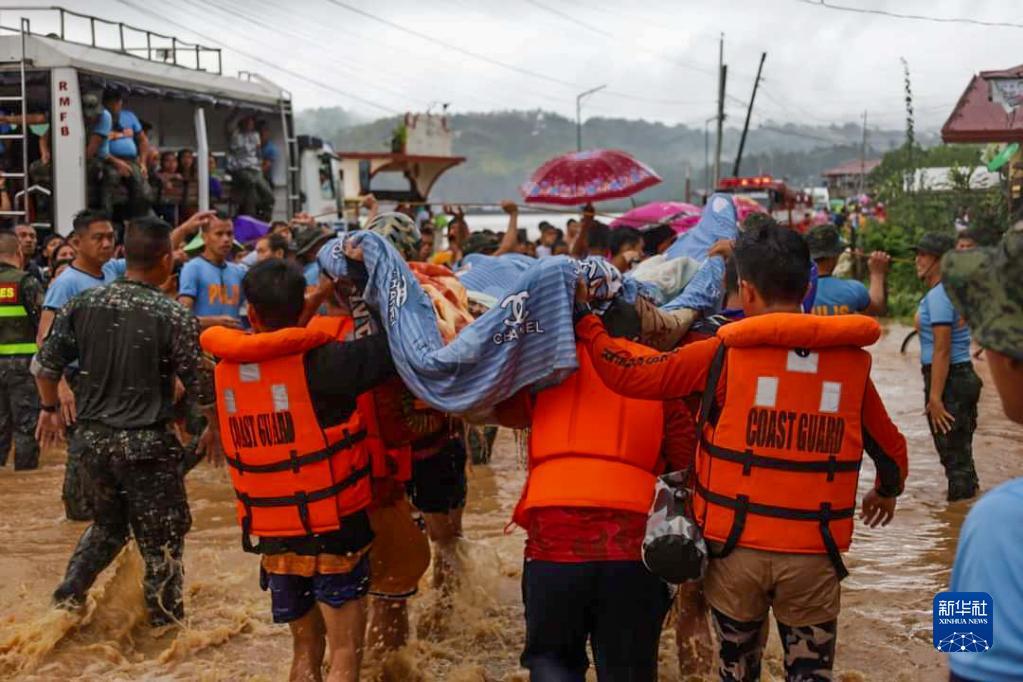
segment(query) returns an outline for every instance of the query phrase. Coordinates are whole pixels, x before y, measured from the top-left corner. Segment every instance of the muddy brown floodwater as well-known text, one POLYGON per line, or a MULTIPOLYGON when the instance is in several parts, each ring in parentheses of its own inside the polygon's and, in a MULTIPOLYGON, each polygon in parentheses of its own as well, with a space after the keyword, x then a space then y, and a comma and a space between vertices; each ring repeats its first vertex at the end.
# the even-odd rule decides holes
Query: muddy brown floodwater
MULTIPOLYGON (((287 628, 270 623, 268 595, 258 589, 256 558, 241 551, 227 472, 202 465, 189 475, 188 489, 194 522, 185 550, 187 623, 183 629, 154 634, 145 627, 140 584, 141 563, 133 546, 124 552, 94 587, 85 615, 74 616, 49 609, 49 597, 85 524, 64 521, 60 497, 64 453, 47 452, 38 471, 17 474, 0 469, 0 678, 30 680, 286 680, 291 651, 287 628)), ((911 475, 893 524, 886 529, 858 529, 847 561, 852 575, 845 581, 836 668, 839 680, 931 681, 945 679, 945 660, 930 644, 931 600, 947 583, 959 528, 970 503, 945 503, 945 481, 922 415, 922 387, 915 344, 907 356, 897 350, 908 329, 893 325, 874 349, 873 377, 895 420, 909 440, 911 475)), ((421 630, 407 650, 382 661, 369 660, 366 677, 393 680, 526 680, 516 663, 524 634, 519 588, 523 533, 503 533, 522 483, 521 451, 512 433, 502 430, 491 465, 472 468, 463 552, 468 577, 453 606, 441 604, 426 584, 413 602, 413 619, 421 630)), ((974 449, 984 491, 1023 472, 1022 432, 1005 419, 988 380, 974 449)), ((662 641, 661 680, 679 680, 673 628, 667 627, 662 641)), ((780 645, 774 633, 768 646, 764 679, 783 679, 780 645)), ((866 464, 861 489, 865 491, 874 477, 871 464, 866 464)), ((982 360, 977 367, 985 380, 989 376, 982 360)))

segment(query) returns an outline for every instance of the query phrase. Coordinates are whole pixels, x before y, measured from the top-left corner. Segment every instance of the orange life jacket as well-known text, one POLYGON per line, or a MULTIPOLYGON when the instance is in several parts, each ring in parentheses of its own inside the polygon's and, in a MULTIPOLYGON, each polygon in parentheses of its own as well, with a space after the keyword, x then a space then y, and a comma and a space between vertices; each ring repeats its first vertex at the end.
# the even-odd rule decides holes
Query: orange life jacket
POLYGON ((597 374, 586 350, 577 345, 579 368, 559 385, 540 391, 536 396, 531 423, 527 481, 512 520, 526 528, 529 511, 534 508, 561 507, 612 509, 647 514, 652 503, 656 474, 662 466, 661 453, 664 417, 663 402, 625 398, 607 388, 597 374))
MULTIPOLYGON (((358 396, 356 401, 358 410, 363 419, 367 434, 365 442, 371 457, 373 477, 377 479, 389 478, 401 482, 410 481, 412 472, 411 447, 408 443, 398 444, 390 444, 385 440, 381 426, 374 394, 378 389, 373 389, 358 396)), ((324 332, 340 342, 350 341, 353 337, 354 321, 350 315, 332 316, 318 316, 312 317, 306 328, 324 332)))
POLYGON ((725 543, 719 555, 727 555, 736 546, 788 553, 829 554, 840 577, 847 575, 839 553, 848 549, 852 536, 857 484, 863 449, 861 413, 872 357, 861 348, 878 340, 881 329, 875 320, 861 315, 830 317, 796 314, 769 314, 745 319, 723 326, 716 335, 723 341, 710 370, 700 414, 701 442, 697 457, 694 512, 706 538, 725 543), (715 392, 722 370, 726 375, 724 406, 715 406, 715 392))
POLYGON ((335 340, 325 332, 301 328, 289 328, 267 333, 250 334, 221 327, 207 329, 200 338, 203 348, 220 359, 215 371, 218 411, 223 445, 237 499, 237 513, 243 532, 243 545, 247 551, 256 551, 248 537, 291 537, 324 533, 340 529, 344 518, 366 508, 371 500, 369 457, 365 445, 366 432, 357 409, 343 424, 325 427, 318 422, 311 400, 303 363, 303 353, 335 340))

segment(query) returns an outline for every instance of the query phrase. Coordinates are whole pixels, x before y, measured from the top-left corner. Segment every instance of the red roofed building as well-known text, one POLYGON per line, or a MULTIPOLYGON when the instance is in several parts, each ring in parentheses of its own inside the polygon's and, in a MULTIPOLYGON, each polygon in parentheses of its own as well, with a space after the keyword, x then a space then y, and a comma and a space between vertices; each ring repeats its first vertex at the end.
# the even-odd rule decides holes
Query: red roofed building
POLYGON ((960 143, 1023 142, 1023 96, 1023 64, 1006 70, 981 72, 973 77, 942 129, 942 139, 947 143, 960 143))
POLYGON ((866 187, 865 180, 867 175, 882 162, 878 159, 861 160, 857 159, 825 171, 822 174, 827 183, 829 198, 845 199, 859 194, 862 187, 866 187))

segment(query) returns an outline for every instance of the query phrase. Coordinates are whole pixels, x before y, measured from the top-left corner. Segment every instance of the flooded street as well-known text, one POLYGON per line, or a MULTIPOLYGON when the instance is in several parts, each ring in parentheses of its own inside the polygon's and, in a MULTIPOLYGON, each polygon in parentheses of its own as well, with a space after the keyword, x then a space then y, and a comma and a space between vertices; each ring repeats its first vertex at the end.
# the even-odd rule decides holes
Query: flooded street
MULTIPOLYGON (((242 553, 227 472, 202 465, 189 475, 188 488, 194 523, 185 548, 186 628, 159 633, 142 626, 141 562, 131 546, 99 580, 83 617, 49 610, 49 597, 85 524, 64 521, 60 496, 63 454, 49 451, 38 471, 15 474, 9 468, 0 470, 0 678, 30 680, 76 679, 89 680, 286 680, 291 654, 289 629, 270 623, 269 596, 258 589, 258 558, 242 553)), ((840 680, 941 680, 945 674, 944 657, 934 652, 930 639, 932 597, 947 584, 958 530, 970 503, 945 503, 945 480, 922 415, 923 398, 916 343, 904 357, 897 350, 908 329, 894 326, 874 349, 873 378, 893 416, 910 443, 910 478, 891 527, 858 531, 847 562, 852 575, 845 581, 836 670, 840 680)), ((524 628, 519 590, 523 532, 504 533, 524 477, 517 443, 512 433, 502 429, 491 465, 472 467, 464 552, 468 578, 454 605, 439 602, 426 583, 412 603, 413 620, 420 632, 408 649, 383 661, 369 660, 366 677, 394 680, 525 680, 517 664, 524 628)), ((976 364, 986 383, 974 450, 983 491, 1023 472, 1022 431, 1005 420, 983 361, 976 364)), ((667 627, 662 641, 662 680, 678 680, 673 627, 667 627)), ((764 678, 781 679, 780 645, 772 633, 764 678)), ((874 467, 867 461, 860 492, 872 485, 874 467)))

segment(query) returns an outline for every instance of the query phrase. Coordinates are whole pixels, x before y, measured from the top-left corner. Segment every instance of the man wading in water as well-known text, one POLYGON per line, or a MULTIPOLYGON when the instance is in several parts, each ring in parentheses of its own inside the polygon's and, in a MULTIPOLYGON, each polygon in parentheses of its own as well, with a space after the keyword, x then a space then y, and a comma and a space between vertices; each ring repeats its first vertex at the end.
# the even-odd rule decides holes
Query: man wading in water
POLYGON ((703 583, 719 639, 719 673, 722 680, 759 681, 766 619, 773 609, 784 647, 787 679, 830 680, 836 646, 841 580, 847 573, 840 557, 851 542, 859 470, 864 448, 875 462, 877 481, 862 503, 862 517, 871 526, 890 522, 907 472, 906 442, 890 419, 869 377, 870 355, 862 349, 881 335, 877 322, 864 316, 813 316, 799 313, 809 284, 809 250, 799 234, 770 224, 741 232, 733 249, 745 319, 723 326, 714 337, 668 353, 644 352, 610 337, 599 319, 589 314, 579 320, 575 330, 599 377, 613 390, 634 399, 664 399, 702 392, 693 512, 714 554, 703 583), (761 419, 764 409, 774 413, 773 418, 761 419))
POLYGON ((370 584, 369 547, 373 537, 367 510, 372 498, 365 423, 356 407, 356 397, 394 375, 386 335, 379 334, 341 344, 326 332, 300 327, 306 283, 301 269, 295 264, 271 258, 252 267, 242 282, 254 334, 213 326, 202 334, 202 347, 220 359, 216 370, 217 412, 236 496, 244 550, 261 554, 261 587, 270 591, 274 623, 289 623, 293 638, 292 680, 319 680, 328 642, 330 682, 358 680, 366 622, 366 597, 370 584))
MULTIPOLYGON (((171 276, 173 265, 169 225, 156 218, 143 218, 128 225, 125 243, 126 276, 106 286, 93 288, 71 300, 57 315, 50 333, 38 353, 35 370, 41 401, 37 435, 43 447, 63 439, 64 425, 58 412, 58 383, 66 367, 77 360, 81 369, 76 391, 78 437, 81 442, 83 463, 92 482, 94 521, 82 536, 68 566, 65 578, 52 597, 59 606, 80 607, 89 588, 125 545, 131 531, 145 562, 144 590, 151 626, 165 625, 183 619, 182 584, 183 538, 192 523, 185 493, 181 446, 168 427, 173 417, 174 379, 179 377, 189 395, 213 418, 213 390, 211 374, 201 367, 197 322, 190 312, 158 289, 171 276)), ((200 438, 200 451, 212 452, 219 447, 215 432, 209 430, 200 438)))

